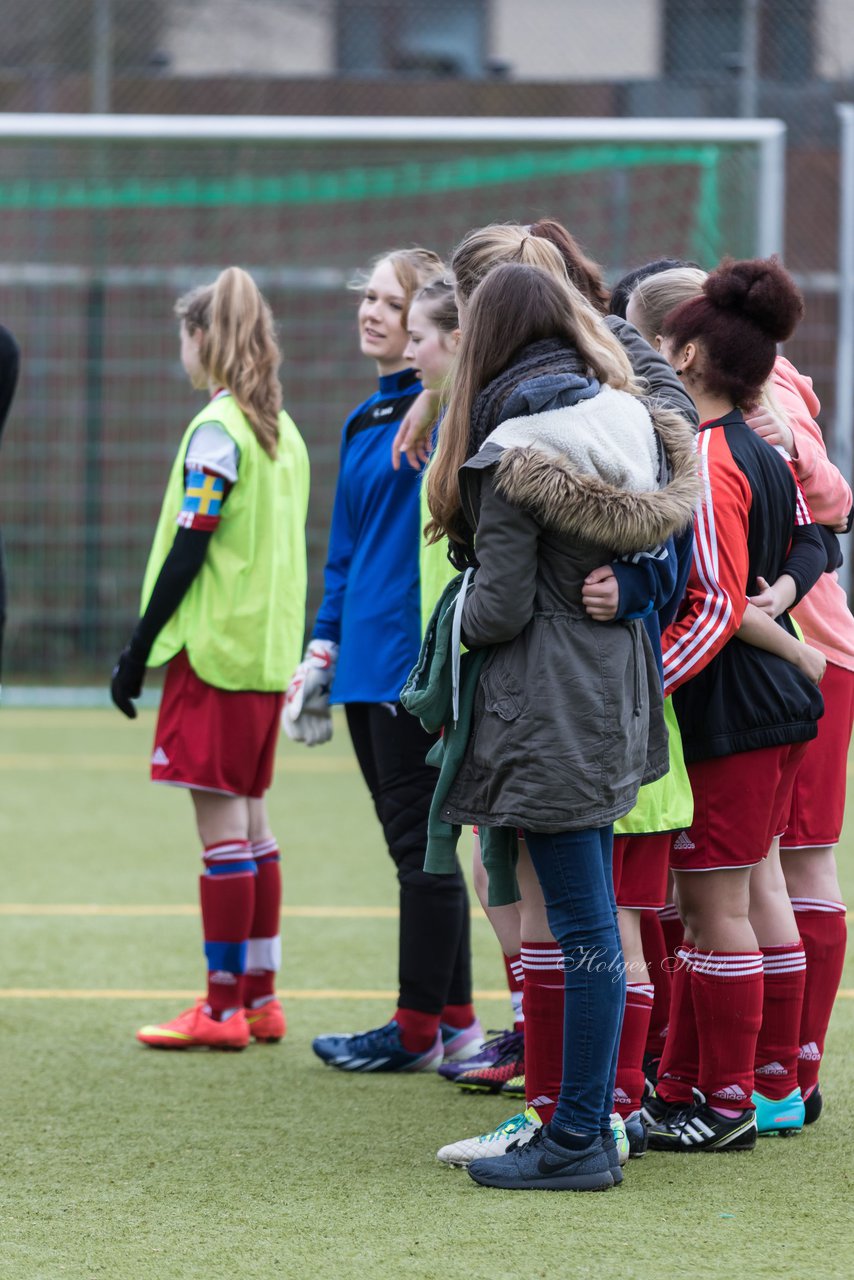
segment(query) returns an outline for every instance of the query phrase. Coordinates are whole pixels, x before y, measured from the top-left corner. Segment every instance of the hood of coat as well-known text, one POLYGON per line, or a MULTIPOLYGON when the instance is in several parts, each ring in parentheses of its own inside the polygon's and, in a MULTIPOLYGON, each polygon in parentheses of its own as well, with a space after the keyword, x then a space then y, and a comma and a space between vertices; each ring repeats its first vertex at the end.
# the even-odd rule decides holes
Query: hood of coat
POLYGON ((621 556, 656 546, 690 525, 701 493, 693 430, 679 414, 605 385, 597 395, 568 406, 506 420, 493 431, 466 467, 496 466, 496 489, 510 502, 531 511, 545 528, 609 547, 621 556))

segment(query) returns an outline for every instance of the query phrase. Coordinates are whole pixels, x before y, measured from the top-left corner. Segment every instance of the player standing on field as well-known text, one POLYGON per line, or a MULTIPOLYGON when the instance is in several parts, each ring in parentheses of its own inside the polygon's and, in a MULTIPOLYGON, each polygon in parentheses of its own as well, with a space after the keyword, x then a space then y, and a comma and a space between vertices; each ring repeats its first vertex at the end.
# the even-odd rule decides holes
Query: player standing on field
MULTIPOLYGON (((654 655, 640 621, 609 628, 587 618, 580 602, 588 570, 612 557, 654 546, 690 523, 698 486, 692 474, 659 488, 660 461, 655 431, 624 353, 574 288, 535 267, 514 263, 496 267, 476 289, 466 309, 459 361, 438 457, 427 478, 434 536, 450 536, 460 561, 476 572, 461 609, 463 643, 488 650, 474 697, 471 736, 440 815, 444 822, 521 829, 545 901, 548 924, 562 956, 565 985, 563 1076, 556 1108, 547 1125, 493 1157, 474 1160, 468 1172, 479 1183, 509 1189, 608 1189, 623 1179, 610 1124, 614 1076, 625 989, 611 875, 612 822, 632 807, 641 782, 667 771, 667 748, 654 655)), ((670 412, 655 410, 657 419, 690 440, 689 427, 670 412)))
MULTIPOLYGON (((802 597, 826 567, 826 551, 787 462, 747 427, 742 411, 754 407, 774 364, 777 343, 791 335, 802 313, 802 299, 782 267, 774 259, 725 263, 705 280, 702 295, 680 304, 661 324, 662 349, 692 396, 702 419, 697 442, 705 497, 695 519, 695 554, 686 596, 677 618, 662 636, 665 691, 674 695, 694 799, 693 824, 674 840, 671 861, 686 939, 673 989, 671 1019, 654 1097, 644 1107, 651 1124, 650 1146, 664 1150, 748 1150, 756 1143, 758 1095, 754 1093, 754 1067, 771 1062, 782 1073, 796 1069, 804 956, 773 842, 787 816, 796 770, 824 707, 818 689, 799 667, 736 638, 750 597, 767 581, 775 591, 790 590, 789 603, 802 597), (781 981, 763 982, 768 967, 781 981)), ((776 630, 793 632, 785 612, 776 630)))
POLYGON ((146 667, 168 663, 152 757, 152 780, 189 788, 204 853, 200 892, 208 981, 206 998, 168 1023, 141 1028, 137 1038, 150 1047, 243 1049, 250 1040, 277 1041, 285 1034, 285 1018, 273 988, 280 955, 279 926, 281 887, 278 844, 269 827, 264 795, 271 783, 284 691, 304 634, 306 578, 305 526, 309 484, 308 456, 296 427, 281 407, 280 356, 269 308, 248 273, 231 266, 212 284, 192 291, 177 302, 183 366, 195 390, 207 390, 210 400, 185 431, 170 475, 144 581, 140 620, 112 675, 111 696, 123 714, 134 719, 146 667))
MULTIPOLYGON (((823 1108, 818 1076, 828 1025, 843 968, 847 935, 845 906, 841 899, 834 849, 840 837, 844 812, 848 750, 854 713, 854 622, 831 560, 827 570, 791 612, 807 643, 824 653, 827 665, 821 688, 825 707, 816 738, 809 743, 796 776, 791 807, 780 843, 781 862, 806 958, 806 975, 796 1078, 767 1072, 776 1060, 760 1064, 766 1093, 773 1092, 774 1112, 779 1123, 781 1101, 798 1085, 803 1096, 803 1123, 814 1123, 823 1108)), ((843 531, 848 526, 853 496, 845 479, 828 457, 817 418, 820 407, 810 380, 779 354, 763 394, 763 402, 746 417, 747 424, 772 446, 786 451, 815 517, 829 530, 843 531)), ((638 327, 653 344, 664 316, 678 303, 701 293, 705 272, 675 269, 649 275, 651 263, 629 298, 629 312, 638 327)), ((786 974, 768 969, 765 982, 786 982, 786 974)), ((800 1102, 788 1106, 789 1123, 798 1121, 800 1102)), ((773 600, 762 606, 773 613, 773 600)))
POLYGON ((375 261, 363 289, 358 318, 361 352, 376 365, 379 389, 347 417, 342 436, 339 473, 325 575, 325 594, 306 654, 288 689, 285 726, 290 736, 310 746, 327 741, 333 732, 329 702, 343 704, 354 749, 397 871, 400 894, 398 1007, 388 1024, 362 1034, 323 1035, 314 1040, 314 1052, 329 1065, 350 1071, 421 1071, 479 1050, 483 1037, 472 1006, 468 895, 460 867, 448 877, 424 872, 428 816, 437 774, 424 760, 434 741, 400 706, 399 695, 418 654, 421 632, 419 564, 419 475, 410 468, 395 472, 391 464, 391 447, 402 417, 422 389, 406 356, 408 310, 417 288, 442 271, 442 261, 432 252, 417 248, 389 252, 375 261))

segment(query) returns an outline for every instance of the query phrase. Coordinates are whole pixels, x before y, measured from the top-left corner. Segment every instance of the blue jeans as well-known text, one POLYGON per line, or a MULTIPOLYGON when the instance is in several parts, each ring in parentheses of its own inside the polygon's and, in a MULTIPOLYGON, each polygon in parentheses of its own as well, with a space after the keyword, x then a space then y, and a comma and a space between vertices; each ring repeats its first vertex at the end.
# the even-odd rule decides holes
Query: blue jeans
POLYGON ((544 897, 550 928, 563 953, 565 969, 564 1050, 562 1083, 553 1123, 574 1134, 598 1134, 610 1128, 618 1049, 625 1001, 626 981, 612 877, 613 827, 545 834, 525 830, 525 837, 544 897))

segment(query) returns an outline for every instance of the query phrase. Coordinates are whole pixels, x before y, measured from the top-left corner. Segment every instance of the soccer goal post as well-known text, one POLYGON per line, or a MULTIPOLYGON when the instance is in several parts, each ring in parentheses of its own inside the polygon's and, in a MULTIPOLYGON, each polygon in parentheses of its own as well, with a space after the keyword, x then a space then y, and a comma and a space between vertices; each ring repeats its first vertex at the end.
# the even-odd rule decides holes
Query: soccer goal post
POLYGON ((373 371, 358 354, 348 282, 356 269, 386 249, 420 242, 446 256, 468 228, 490 222, 557 217, 613 277, 643 261, 667 255, 713 265, 723 253, 748 256, 782 250, 785 129, 779 121, 32 115, 0 114, 1 320, 16 334, 24 353, 23 376, 0 462, 0 490, 9 579, 7 683, 84 683, 103 673, 134 622, 141 576, 170 457, 196 405, 177 362, 172 305, 177 294, 235 261, 254 274, 270 300, 281 330, 285 402, 306 437, 313 466, 310 611, 317 606, 342 418, 372 390, 373 371))

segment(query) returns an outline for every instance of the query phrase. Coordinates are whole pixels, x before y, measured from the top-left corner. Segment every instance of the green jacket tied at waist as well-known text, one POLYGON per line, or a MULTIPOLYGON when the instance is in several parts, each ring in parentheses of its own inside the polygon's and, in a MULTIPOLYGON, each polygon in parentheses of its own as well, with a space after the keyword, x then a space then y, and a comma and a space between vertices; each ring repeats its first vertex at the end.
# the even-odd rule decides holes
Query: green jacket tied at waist
MULTIPOLYGON (((419 719, 427 732, 443 734, 427 756, 427 762, 440 770, 429 813, 427 846, 424 870, 434 874, 452 874, 457 869, 456 852, 462 826, 444 821, 440 814, 465 753, 471 731, 474 700, 480 674, 490 648, 462 652, 458 633, 454 634, 455 605, 468 588, 469 575, 459 574, 446 586, 428 623, 418 661, 400 694, 403 707, 419 719), (455 668, 458 662, 455 694, 455 668)), ((489 877, 489 905, 499 906, 520 900, 515 868, 519 850, 516 828, 479 828, 483 861, 489 877)))

